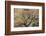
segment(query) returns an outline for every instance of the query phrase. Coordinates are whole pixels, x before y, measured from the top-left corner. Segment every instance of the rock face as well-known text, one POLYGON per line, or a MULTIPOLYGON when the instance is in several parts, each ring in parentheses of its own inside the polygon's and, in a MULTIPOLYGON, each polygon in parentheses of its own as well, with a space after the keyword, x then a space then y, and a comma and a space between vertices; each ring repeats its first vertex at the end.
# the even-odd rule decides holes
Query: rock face
MULTIPOLYGON (((31 24, 32 22, 32 17, 39 15, 39 10, 37 9, 25 9, 15 8, 14 11, 14 26, 17 27, 24 27, 28 25, 30 23, 31 24)), ((30 25, 30 26, 31 26, 31 25, 30 25)))

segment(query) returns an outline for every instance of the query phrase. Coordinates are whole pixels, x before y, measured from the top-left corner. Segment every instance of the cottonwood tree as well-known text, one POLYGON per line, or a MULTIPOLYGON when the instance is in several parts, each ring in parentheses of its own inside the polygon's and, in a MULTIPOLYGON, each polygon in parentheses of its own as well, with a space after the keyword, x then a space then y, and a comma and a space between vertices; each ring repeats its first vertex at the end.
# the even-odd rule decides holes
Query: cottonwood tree
POLYGON ((22 24, 26 26, 24 27, 27 27, 31 24, 33 17, 31 14, 22 14, 22 19, 24 23, 22 24))

